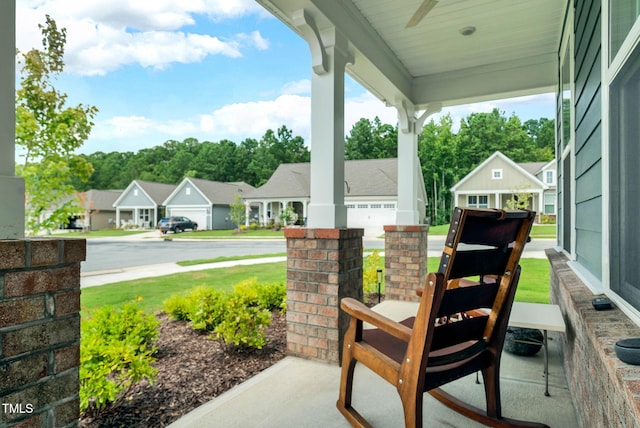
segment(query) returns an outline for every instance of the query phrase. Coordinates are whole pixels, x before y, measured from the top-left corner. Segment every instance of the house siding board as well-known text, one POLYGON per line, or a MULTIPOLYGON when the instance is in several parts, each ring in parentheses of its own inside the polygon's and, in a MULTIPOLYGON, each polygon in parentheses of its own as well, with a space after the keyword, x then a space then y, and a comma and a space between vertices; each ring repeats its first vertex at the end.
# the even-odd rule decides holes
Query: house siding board
POLYGON ((601 129, 601 125, 600 122, 593 132, 578 151, 575 161, 575 173, 577 177, 579 177, 584 174, 587 170, 591 168, 597 163, 601 161, 602 146, 601 129))
POLYGON ((167 205, 193 206, 209 206, 208 201, 195 189, 191 188, 191 194, 189 195, 186 194, 186 189, 182 188, 170 201, 167 201, 167 205))
POLYGON ((577 252, 576 259, 577 263, 583 266, 593 275, 598 278, 602 278, 602 254, 600 246, 595 246, 591 244, 594 240, 599 240, 601 236, 601 232, 599 231, 595 232, 587 230, 582 230, 581 233, 576 235, 576 247, 582 251, 577 252))
POLYGON ((228 220, 230 212, 229 206, 214 205, 212 211, 212 228, 215 230, 227 230, 232 229, 236 226, 229 220, 228 220))
POLYGON ((575 253, 577 262, 598 278, 602 278, 602 194, 601 141, 600 132, 594 132, 600 128, 602 114, 600 97, 601 85, 597 82, 601 81, 601 70, 599 65, 601 60, 600 2, 576 2, 576 23, 575 86, 576 92, 575 102, 576 122, 575 161, 576 168, 575 185, 575 211, 576 215, 575 236, 576 240, 575 253))
POLYGON ((138 188, 138 196, 135 195, 133 189, 125 194, 121 200, 118 205, 120 208, 127 207, 147 207, 152 208, 156 206, 156 205, 142 190, 138 188))
POLYGON ((514 190, 516 186, 526 184, 537 188, 539 184, 532 181, 526 177, 512 165, 499 158, 495 158, 492 162, 490 162, 483 168, 474 174, 473 179, 467 180, 457 189, 459 192, 482 191, 489 193, 500 190, 505 191, 509 191, 514 190), (501 169, 503 172, 503 179, 492 179, 491 174, 493 169, 501 169))

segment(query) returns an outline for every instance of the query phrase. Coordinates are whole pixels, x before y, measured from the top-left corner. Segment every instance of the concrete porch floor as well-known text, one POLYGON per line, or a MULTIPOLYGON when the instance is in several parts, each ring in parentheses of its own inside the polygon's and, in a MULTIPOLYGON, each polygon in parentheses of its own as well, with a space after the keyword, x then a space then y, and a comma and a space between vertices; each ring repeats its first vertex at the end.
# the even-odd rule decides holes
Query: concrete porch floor
MULTIPOLYGON (((288 357, 258 375, 189 413, 169 426, 173 428, 192 427, 300 427, 348 427, 349 425, 335 407, 338 391, 340 367, 293 357, 288 357)), ((544 396, 543 351, 530 358, 503 353, 501 371, 501 384, 503 416, 545 423, 551 427, 573 428, 578 426, 574 408, 563 371, 559 343, 559 334, 549 332, 549 397, 544 396)), ((353 406, 375 427, 399 427, 404 425, 400 401, 396 389, 362 365, 358 365, 355 373, 353 406)), ((478 427, 483 426, 450 410, 425 393, 423 411, 425 427, 478 427)), ((476 375, 470 375, 442 388, 479 407, 484 408, 484 387, 476 382, 476 375)), ((398 321, 415 313, 415 304, 387 301, 377 306, 376 310, 398 321)))

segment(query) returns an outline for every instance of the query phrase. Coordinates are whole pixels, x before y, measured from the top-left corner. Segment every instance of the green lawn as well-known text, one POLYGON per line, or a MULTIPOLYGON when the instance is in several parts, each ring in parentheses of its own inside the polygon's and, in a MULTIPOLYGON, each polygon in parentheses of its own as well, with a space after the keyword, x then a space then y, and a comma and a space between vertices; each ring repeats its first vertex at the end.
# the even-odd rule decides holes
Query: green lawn
POLYGON ((104 229, 102 230, 90 231, 86 232, 78 231, 74 230, 74 231, 63 232, 55 235, 57 237, 69 237, 80 238, 101 237, 122 236, 133 235, 148 232, 152 230, 137 229, 133 230, 121 229, 104 229))
POLYGON ((121 307, 123 303, 137 299, 142 309, 152 312, 160 310, 164 300, 173 295, 182 293, 194 287, 202 285, 218 288, 224 290, 231 290, 236 283, 249 278, 257 277, 259 282, 273 282, 286 281, 286 262, 273 263, 212 269, 122 282, 95 287, 83 288, 81 295, 81 306, 84 311, 107 305, 121 307))
MULTIPOLYGON (((234 285, 243 280, 253 277, 257 277, 259 282, 286 282, 286 262, 272 263, 213 269, 129 281, 82 289, 81 304, 83 311, 89 310, 105 305, 111 305, 115 307, 121 307, 123 303, 137 299, 142 309, 152 312, 159 311, 164 300, 175 294, 183 293, 194 287, 202 285, 218 288, 224 290, 231 290, 234 285)), ((521 263, 523 271, 516 295, 516 300, 526 302, 549 303, 549 265, 546 259, 522 259, 521 263)), ((428 262, 428 268, 431 272, 437 269, 438 257, 429 257, 428 262)))

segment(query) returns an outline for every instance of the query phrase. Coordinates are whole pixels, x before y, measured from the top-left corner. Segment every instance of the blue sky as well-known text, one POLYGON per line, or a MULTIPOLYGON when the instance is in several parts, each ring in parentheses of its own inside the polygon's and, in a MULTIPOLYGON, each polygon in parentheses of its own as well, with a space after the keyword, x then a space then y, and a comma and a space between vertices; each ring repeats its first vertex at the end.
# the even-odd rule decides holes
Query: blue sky
MULTIPOLYGON (((67 0, 17 0, 16 20, 18 49, 41 48, 38 23, 44 23, 46 13, 67 29, 65 71, 55 83, 58 89, 68 94, 70 104, 94 104, 99 110, 91 136, 82 149, 84 153, 139 150, 161 144, 170 139, 181 141, 189 137, 215 142, 226 139, 239 143, 246 138, 260 138, 267 129, 276 129, 283 124, 310 143, 310 53, 304 41, 252 0, 93 0, 84 2, 67 0)), ((442 111, 452 115, 455 124, 469 113, 487 111, 497 107, 508 115, 515 112, 523 121, 532 118, 553 117, 554 95, 546 94, 449 108, 442 111)), ((360 117, 380 117, 383 122, 396 124, 396 110, 388 107, 347 76, 345 103, 345 135, 360 117)))

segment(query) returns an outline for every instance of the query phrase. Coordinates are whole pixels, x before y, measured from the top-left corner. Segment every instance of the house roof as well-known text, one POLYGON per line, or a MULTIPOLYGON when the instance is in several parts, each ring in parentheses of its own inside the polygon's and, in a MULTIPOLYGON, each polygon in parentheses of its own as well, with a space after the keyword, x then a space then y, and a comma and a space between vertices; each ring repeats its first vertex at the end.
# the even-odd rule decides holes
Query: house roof
POLYGON ((434 2, 435 6, 413 25, 407 25, 423 4, 423 0, 256 0, 271 13, 312 44, 312 65, 316 71, 324 68, 322 51, 315 38, 334 27, 346 40, 344 51, 353 55, 354 61, 347 65, 347 73, 381 100, 393 104, 398 98, 407 99, 421 110, 433 102, 447 106, 554 91, 557 85, 557 72, 558 52, 567 2, 556 0, 445 0, 434 2), (465 29, 472 34, 464 36, 465 29))
MULTIPOLYGON (((211 203, 220 204, 230 204, 234 203, 236 194, 240 192, 242 196, 252 192, 256 188, 244 182, 231 182, 227 183, 194 178, 186 178, 178 187, 180 187, 186 182, 191 182, 211 203)), ((165 202, 170 198, 169 196, 165 202)))
MULTIPOLYGON (((389 159, 355 160, 345 161, 345 197, 354 196, 397 196, 397 159, 391 158, 389 159)), ((245 195, 246 199, 275 198, 310 198, 310 163, 292 163, 280 165, 264 185, 245 195)))
POLYGON ((536 176, 536 172, 540 170, 540 168, 548 164, 550 162, 541 162, 518 164, 499 151, 496 151, 484 161, 470 172, 453 186, 449 191, 453 192, 457 191, 463 184, 472 179, 475 175, 496 158, 500 158, 504 161, 512 165, 514 168, 533 182, 539 184, 540 188, 547 190, 548 186, 539 180, 536 176), (531 172, 527 168, 533 169, 535 165, 533 164, 538 164, 535 172, 531 172))
POLYGON ((85 192, 81 192, 79 195, 79 199, 81 204, 85 210, 113 211, 113 205, 118 198, 123 192, 123 190, 98 190, 92 189, 85 192))
POLYGON ((177 185, 138 180, 133 180, 116 200, 113 204, 113 206, 119 205, 122 199, 128 194, 130 190, 137 186, 158 206, 161 206, 165 199, 173 192, 177 185))
POLYGON ((138 180, 134 180, 156 204, 161 205, 166 198, 176 187, 176 185, 170 184, 161 183, 138 180))

